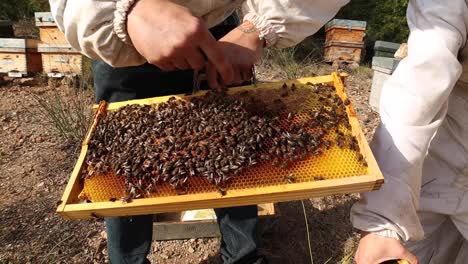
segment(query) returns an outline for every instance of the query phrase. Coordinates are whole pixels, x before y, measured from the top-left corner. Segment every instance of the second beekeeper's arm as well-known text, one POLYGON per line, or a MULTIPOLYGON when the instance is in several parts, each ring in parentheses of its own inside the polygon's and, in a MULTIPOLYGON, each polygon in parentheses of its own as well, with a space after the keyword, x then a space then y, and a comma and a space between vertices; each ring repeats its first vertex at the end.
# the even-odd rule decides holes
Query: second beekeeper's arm
POLYGON ((242 7, 244 15, 244 20, 252 22, 259 31, 260 37, 265 39, 267 46, 271 46, 279 48, 289 47, 295 45, 307 37, 315 33, 326 23, 333 18, 341 7, 347 4, 350 0, 290 0, 286 1, 274 0, 269 1, 251 0, 246 0, 242 7))
MULTIPOLYGON (((261 55, 264 45, 279 48, 283 48, 295 45, 304 39, 304 38, 313 34, 317 31, 337 13, 340 8, 348 2, 348 0, 289 0, 283 1, 273 0, 269 1, 251 0, 246 0, 243 4, 244 22, 237 28, 231 31, 219 41, 226 57, 233 66, 234 72, 234 84, 239 84, 244 81, 248 81, 252 76, 251 69, 261 55)), ((220 86, 218 82, 216 73, 213 68, 210 62, 207 67, 208 77, 208 81, 211 87, 216 88, 220 86)))
MULTIPOLYGON (((407 18, 411 33, 408 42, 408 56, 400 64, 392 76, 383 87, 380 104, 381 125, 376 132, 371 146, 380 167, 385 177, 385 183, 381 190, 363 194, 361 201, 354 205, 351 214, 352 224, 358 229, 387 237, 405 240, 419 240, 423 238, 423 230, 417 215, 421 185, 422 165, 432 139, 446 116, 449 96, 462 71, 462 67, 457 58, 459 51, 466 43, 467 26, 466 15, 468 11, 466 2, 462 0, 443 2, 432 0, 410 0, 407 14, 407 18)), ((366 248, 367 254, 381 250, 374 248, 366 248)), ((381 263, 364 261, 359 263, 381 263)))

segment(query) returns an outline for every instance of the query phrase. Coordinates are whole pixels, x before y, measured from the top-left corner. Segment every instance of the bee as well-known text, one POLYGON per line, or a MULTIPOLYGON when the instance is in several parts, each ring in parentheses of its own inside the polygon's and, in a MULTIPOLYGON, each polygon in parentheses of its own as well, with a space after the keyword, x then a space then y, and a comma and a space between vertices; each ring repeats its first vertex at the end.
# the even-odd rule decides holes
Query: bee
POLYGON ((364 157, 361 153, 357 153, 357 158, 359 162, 361 162, 365 161, 364 157))
POLYGON ((331 145, 331 141, 327 140, 323 143, 325 148, 326 149, 328 149, 326 150, 330 149, 331 145))
POLYGON ((295 84, 293 83, 291 86, 291 90, 294 91, 297 89, 295 84))
POLYGON ((280 166, 280 168, 284 170, 288 168, 288 163, 285 161, 283 161, 280 166))
POLYGON ((128 196, 121 197, 120 200, 121 201, 123 202, 121 203, 130 203, 132 201, 132 197, 128 195, 128 196))
POLYGON ((100 217, 95 213, 93 212, 89 215, 92 217, 98 219, 102 218, 100 217))
POLYGON ((296 179, 292 173, 288 174, 285 178, 288 183, 295 183, 296 181, 296 179))
POLYGON ((272 162, 272 166, 278 166, 279 165, 279 161, 278 158, 274 158, 272 162))
POLYGON ((222 187, 218 187, 217 189, 218 193, 222 196, 225 196, 227 194, 226 189, 222 187))

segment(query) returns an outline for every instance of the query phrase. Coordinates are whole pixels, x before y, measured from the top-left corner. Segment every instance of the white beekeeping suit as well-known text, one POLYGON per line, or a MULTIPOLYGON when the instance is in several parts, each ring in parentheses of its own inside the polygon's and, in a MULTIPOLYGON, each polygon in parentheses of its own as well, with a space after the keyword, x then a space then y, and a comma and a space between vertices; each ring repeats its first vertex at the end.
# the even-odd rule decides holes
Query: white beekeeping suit
POLYGON ((382 122, 375 135, 372 145, 373 151, 385 178, 385 183, 380 191, 363 194, 363 199, 354 206, 351 213, 352 222, 356 228, 405 241, 408 249, 419 258, 420 263, 468 263, 468 78, 468 48, 467 43, 468 13, 467 0, 440 1, 436 0, 410 0, 407 12, 408 23, 411 31, 408 43, 408 56, 400 64, 382 90, 380 105, 382 122))
MULTIPOLYGON (((315 33, 338 12, 339 8, 345 5, 350 0, 271 0, 267 1, 253 0, 216 0, 204 1, 182 0, 172 0, 177 4, 187 7, 194 15, 203 19, 209 28, 217 25, 233 13, 241 4, 245 20, 250 21, 260 31, 260 37, 264 38, 267 45, 281 48, 295 45, 306 37, 315 33)), ((140 65, 147 61, 131 44, 126 29, 126 17, 131 7, 137 0, 50 0, 52 13, 60 29, 65 32, 65 37, 74 48, 90 58, 102 60, 108 64, 116 67, 140 65)))

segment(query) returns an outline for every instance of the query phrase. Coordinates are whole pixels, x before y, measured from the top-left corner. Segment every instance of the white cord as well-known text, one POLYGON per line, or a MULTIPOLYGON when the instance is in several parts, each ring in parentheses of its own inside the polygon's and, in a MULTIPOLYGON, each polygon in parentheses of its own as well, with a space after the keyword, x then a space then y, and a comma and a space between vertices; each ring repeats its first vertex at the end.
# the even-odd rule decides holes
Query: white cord
POLYGON ((305 222, 306 229, 307 235, 308 246, 309 250, 310 258, 310 263, 313 264, 314 264, 312 251, 311 244, 310 236, 309 231, 309 226, 308 222, 307 215, 305 207, 304 202, 305 201, 301 200, 305 222))

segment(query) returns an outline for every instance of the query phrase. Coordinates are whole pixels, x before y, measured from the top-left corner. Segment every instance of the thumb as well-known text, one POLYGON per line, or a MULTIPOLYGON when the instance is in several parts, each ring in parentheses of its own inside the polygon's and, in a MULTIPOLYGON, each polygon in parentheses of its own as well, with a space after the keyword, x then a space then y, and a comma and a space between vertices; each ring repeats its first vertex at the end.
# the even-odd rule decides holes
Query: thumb
POLYGON ((405 250, 404 254, 400 257, 400 261, 396 262, 399 264, 419 264, 419 262, 416 256, 415 256, 407 250, 405 250))
POLYGON ((392 264, 419 264, 419 262, 416 256, 415 256, 410 252, 402 245, 399 246, 402 247, 392 252, 393 253, 389 252, 389 257, 384 258, 386 261, 379 263, 392 264))

